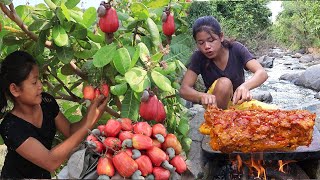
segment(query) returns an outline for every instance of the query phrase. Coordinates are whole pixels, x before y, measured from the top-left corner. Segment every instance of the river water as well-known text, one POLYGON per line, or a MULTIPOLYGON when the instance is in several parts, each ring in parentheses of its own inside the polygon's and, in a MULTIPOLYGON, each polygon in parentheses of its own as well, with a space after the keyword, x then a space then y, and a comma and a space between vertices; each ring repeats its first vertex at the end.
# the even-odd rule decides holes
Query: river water
MULTIPOLYGON (((314 97, 317 93, 316 91, 299 86, 297 86, 292 83, 288 81, 283 80, 279 80, 280 76, 284 74, 291 73, 297 73, 305 71, 302 67, 308 68, 303 64, 299 63, 299 59, 284 55, 283 57, 274 59, 273 68, 265 68, 267 72, 269 77, 265 83, 256 89, 270 92, 273 98, 272 104, 276 104, 279 108, 284 109, 306 109, 311 108, 310 106, 320 105, 320 101, 314 97), (301 67, 299 68, 292 68, 294 67, 301 67)), ((283 53, 280 49, 273 49, 274 52, 283 53)))

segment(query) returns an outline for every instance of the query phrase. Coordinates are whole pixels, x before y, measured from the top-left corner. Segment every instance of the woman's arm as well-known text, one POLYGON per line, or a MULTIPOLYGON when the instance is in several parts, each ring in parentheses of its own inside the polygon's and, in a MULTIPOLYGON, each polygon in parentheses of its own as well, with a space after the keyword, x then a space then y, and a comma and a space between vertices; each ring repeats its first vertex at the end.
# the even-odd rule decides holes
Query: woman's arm
POLYGON ((76 131, 68 138, 64 141, 50 150, 49 150, 40 142, 34 138, 30 137, 17 148, 16 152, 26 159, 39 166, 51 172, 58 168, 65 161, 66 161, 73 149, 78 146, 87 134, 89 129, 91 129, 101 116, 105 109, 108 99, 101 96, 93 100, 87 112, 86 120, 82 122, 82 126, 76 131))
POLYGON ((216 104, 215 96, 214 95, 201 92, 198 91, 193 88, 194 85, 197 80, 198 75, 194 72, 193 71, 188 69, 183 78, 181 86, 179 91, 181 97, 189 101, 195 102, 196 103, 200 103, 205 105, 210 104, 216 104))
POLYGON ((245 101, 251 100, 252 98, 251 93, 250 95, 250 90, 255 88, 259 86, 267 80, 268 76, 266 71, 265 70, 257 60, 253 59, 249 61, 248 61, 246 65, 247 69, 248 69, 255 74, 249 79, 239 86, 235 91, 233 97, 233 104, 239 104, 245 101))

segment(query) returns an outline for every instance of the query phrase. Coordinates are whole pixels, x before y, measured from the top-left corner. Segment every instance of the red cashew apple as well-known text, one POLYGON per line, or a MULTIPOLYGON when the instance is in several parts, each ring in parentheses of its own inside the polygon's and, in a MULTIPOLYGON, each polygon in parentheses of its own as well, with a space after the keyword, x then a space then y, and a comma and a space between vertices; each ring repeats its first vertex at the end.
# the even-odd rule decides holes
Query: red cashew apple
POLYGON ((121 125, 121 130, 126 131, 131 131, 133 129, 132 120, 128 118, 122 118, 120 119, 121 125))
POLYGON ((88 85, 84 87, 83 90, 83 95, 84 99, 93 100, 95 97, 95 90, 93 86, 89 85, 88 85))
POLYGON ((126 152, 122 151, 120 152, 114 156, 112 160, 114 165, 116 169, 120 175, 126 178, 129 178, 134 172, 138 170, 138 165, 126 152))
POLYGON ((152 133, 152 127, 146 122, 138 122, 134 125, 133 130, 135 134, 142 134, 150 137, 152 133))
POLYGON ((107 157, 100 157, 98 161, 97 168, 97 174, 100 175, 106 175, 110 177, 114 176, 115 172, 114 165, 113 167, 112 159, 111 159, 107 157))
POLYGON ((104 16, 99 18, 99 26, 101 30, 105 33, 106 37, 106 41, 109 45, 113 40, 113 33, 117 31, 119 27, 119 21, 117 13, 115 9, 108 4, 106 6, 106 12, 104 16))
POLYGON ((166 12, 167 14, 166 20, 167 21, 163 22, 162 27, 163 33, 167 36, 172 36, 174 34, 175 30, 175 25, 174 18, 173 14, 169 11, 166 12))
POLYGON ((154 167, 153 170, 154 179, 157 180, 168 180, 170 176, 170 171, 161 167, 154 167))
POLYGON ((160 100, 159 101, 156 95, 150 95, 149 99, 146 101, 142 101, 139 108, 139 113, 142 118, 146 120, 154 120, 157 122, 161 123, 165 120, 166 116, 166 112, 165 111, 164 106, 160 100))
POLYGON ((135 160, 138 165, 138 168, 141 172, 142 176, 146 176, 151 173, 152 173, 153 168, 152 163, 149 157, 145 155, 141 155, 140 157, 135 160))
POLYGON ((153 143, 152 139, 148 136, 141 134, 134 134, 132 138, 132 146, 136 149, 140 150, 144 150, 149 149, 153 147, 153 143))
POLYGON ((104 132, 105 136, 110 137, 116 137, 119 133, 121 130, 121 123, 118 121, 114 119, 109 119, 106 124, 105 127, 104 132))
POLYGON ((187 170, 187 166, 185 161, 181 155, 176 155, 176 156, 171 159, 173 160, 170 160, 170 164, 174 166, 176 169, 176 173, 177 171, 180 175, 181 174, 185 171, 187 170))

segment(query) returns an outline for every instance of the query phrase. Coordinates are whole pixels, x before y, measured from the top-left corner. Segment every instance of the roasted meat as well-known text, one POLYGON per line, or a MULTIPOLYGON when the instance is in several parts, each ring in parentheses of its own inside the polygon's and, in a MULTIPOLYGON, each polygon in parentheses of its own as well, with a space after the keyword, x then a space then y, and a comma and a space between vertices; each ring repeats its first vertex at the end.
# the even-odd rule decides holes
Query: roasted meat
POLYGON ((246 152, 275 151, 288 151, 296 149, 299 146, 307 146, 311 143, 316 115, 306 110, 267 110, 254 106, 253 106, 247 110, 238 110, 234 109, 224 110, 219 109, 213 106, 208 106, 204 115, 205 122, 200 127, 200 132, 204 134, 210 134, 211 139, 210 144, 213 150, 219 151, 227 153, 234 152, 246 152))

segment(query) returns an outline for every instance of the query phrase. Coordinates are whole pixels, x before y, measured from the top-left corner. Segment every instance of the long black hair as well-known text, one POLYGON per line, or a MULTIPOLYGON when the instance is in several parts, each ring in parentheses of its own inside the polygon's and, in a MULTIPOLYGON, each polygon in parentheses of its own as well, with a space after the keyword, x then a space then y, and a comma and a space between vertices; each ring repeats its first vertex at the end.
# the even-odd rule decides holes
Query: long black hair
MULTIPOLYGON (((213 33, 219 36, 220 37, 222 30, 221 32, 221 27, 218 21, 212 16, 204 16, 197 18, 192 27, 193 33, 193 38, 196 39, 196 36, 198 32, 200 32, 204 31, 208 33, 209 34, 213 33)), ((227 48, 230 48, 232 45, 232 40, 230 40, 224 39, 224 41, 222 43, 223 46, 227 48)))
POLYGON ((13 83, 17 85, 18 86, 20 86, 23 81, 26 80, 31 71, 33 67, 33 66, 37 64, 35 59, 28 53, 23 51, 15 51, 10 54, 1 62, 0 71, 0 107, 1 115, 6 110, 7 104, 7 99, 8 97, 12 99, 13 97, 9 89, 10 84, 13 83))

